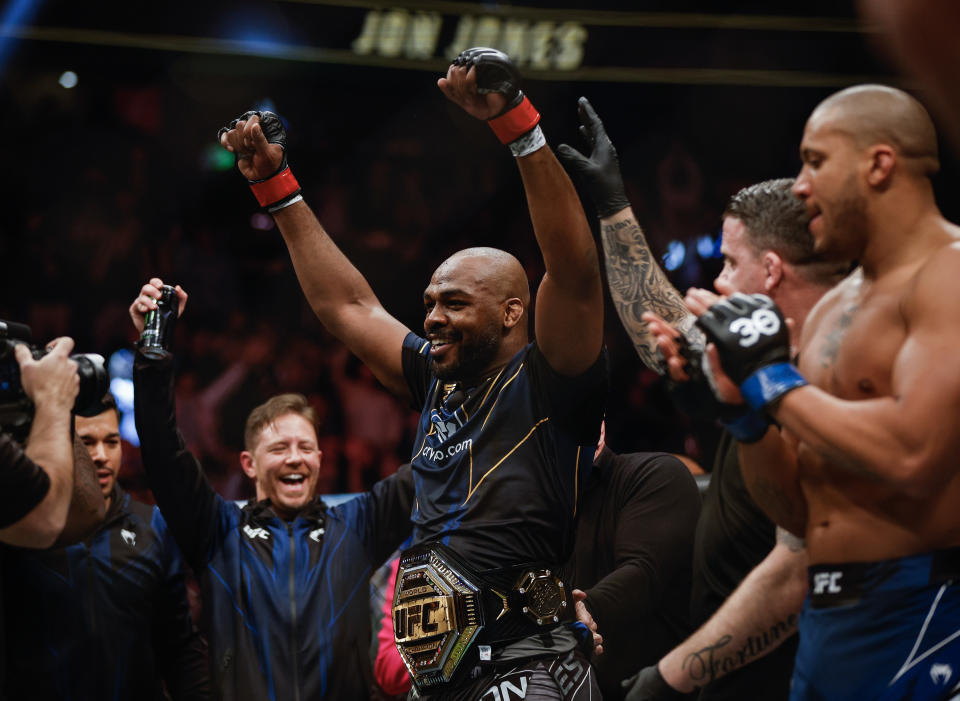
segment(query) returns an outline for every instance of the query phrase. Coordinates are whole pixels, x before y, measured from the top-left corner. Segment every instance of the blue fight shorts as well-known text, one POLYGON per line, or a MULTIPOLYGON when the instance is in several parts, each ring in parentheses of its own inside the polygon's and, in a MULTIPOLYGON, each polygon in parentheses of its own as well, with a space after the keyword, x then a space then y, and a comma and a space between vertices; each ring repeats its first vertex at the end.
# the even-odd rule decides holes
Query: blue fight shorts
POLYGON ((790 701, 940 700, 953 698, 960 689, 960 547, 886 561, 809 567, 809 592, 798 622, 799 643, 791 689, 790 701))

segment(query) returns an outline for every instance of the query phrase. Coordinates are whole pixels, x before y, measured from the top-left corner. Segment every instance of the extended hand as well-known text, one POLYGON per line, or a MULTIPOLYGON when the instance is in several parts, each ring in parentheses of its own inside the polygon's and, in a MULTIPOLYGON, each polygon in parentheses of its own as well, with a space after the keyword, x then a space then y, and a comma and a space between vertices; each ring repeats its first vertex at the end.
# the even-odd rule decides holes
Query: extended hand
POLYGON ((496 92, 481 93, 478 89, 477 82, 477 66, 463 66, 451 64, 445 77, 438 79, 438 86, 448 99, 457 104, 473 117, 483 120, 488 120, 500 114, 504 109, 507 103, 506 95, 496 92))
MULTIPOLYGON (((140 293, 127 309, 138 334, 142 333, 145 325, 145 316, 147 312, 158 308, 157 302, 162 295, 163 280, 154 277, 142 287, 140 293)), ((188 297, 187 293, 178 285, 174 288, 177 295, 179 304, 178 309, 178 318, 182 316, 188 297)))
POLYGON ((590 157, 585 156, 567 144, 561 144, 557 150, 558 157, 571 169, 578 173, 594 202, 599 216, 603 218, 613 215, 630 206, 626 196, 616 150, 608 136, 600 119, 586 98, 581 96, 578 101, 578 113, 581 123, 579 131, 591 149, 590 157))
POLYGON ((671 687, 663 678, 656 664, 642 669, 635 675, 621 682, 621 686, 626 692, 625 701, 671 701, 684 698, 684 694, 671 687))
POLYGON ((236 164, 239 171, 248 181, 255 182, 265 180, 281 170, 285 165, 285 147, 286 135, 279 117, 270 112, 248 112, 237 119, 231 121, 227 127, 221 128, 218 136, 220 145, 236 155, 236 164))
POLYGON ((592 634, 594 647, 593 651, 595 655, 603 654, 603 639, 598 630, 598 626, 584 603, 588 595, 583 591, 575 588, 572 592, 575 604, 575 611, 577 620, 585 625, 592 634))
POLYGON ((74 346, 74 341, 68 337, 61 337, 48 344, 48 354, 36 361, 27 346, 19 343, 14 346, 15 357, 20 367, 21 382, 25 394, 37 405, 55 406, 67 410, 72 408, 79 391, 79 377, 76 362, 70 359, 69 355, 74 346))

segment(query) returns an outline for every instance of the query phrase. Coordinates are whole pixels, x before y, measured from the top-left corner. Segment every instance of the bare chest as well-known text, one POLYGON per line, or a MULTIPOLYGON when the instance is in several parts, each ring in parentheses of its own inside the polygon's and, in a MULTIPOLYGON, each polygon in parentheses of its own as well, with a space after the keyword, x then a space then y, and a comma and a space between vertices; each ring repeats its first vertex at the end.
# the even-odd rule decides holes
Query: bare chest
POLYGON ((901 310, 901 293, 873 287, 856 286, 846 293, 837 297, 829 309, 818 318, 815 328, 807 329, 808 339, 800 353, 799 366, 803 374, 811 383, 840 398, 855 399, 889 395, 891 391, 891 373, 895 359, 905 340, 906 329, 901 310))

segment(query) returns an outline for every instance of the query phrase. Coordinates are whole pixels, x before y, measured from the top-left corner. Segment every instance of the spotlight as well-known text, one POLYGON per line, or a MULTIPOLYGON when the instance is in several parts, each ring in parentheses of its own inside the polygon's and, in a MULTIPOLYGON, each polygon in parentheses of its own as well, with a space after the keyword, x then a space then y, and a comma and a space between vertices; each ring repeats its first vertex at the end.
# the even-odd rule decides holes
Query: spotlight
POLYGON ((61 74, 58 81, 61 86, 66 89, 73 89, 78 83, 78 77, 75 72, 68 70, 61 74))

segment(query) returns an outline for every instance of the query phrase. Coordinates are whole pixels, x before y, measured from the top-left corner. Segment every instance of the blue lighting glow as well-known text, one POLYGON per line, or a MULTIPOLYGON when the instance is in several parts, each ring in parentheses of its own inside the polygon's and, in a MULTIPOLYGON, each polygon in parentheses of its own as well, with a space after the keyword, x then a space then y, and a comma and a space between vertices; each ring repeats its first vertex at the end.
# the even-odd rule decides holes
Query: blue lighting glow
POLYGON ((0 17, 0 56, 0 69, 3 69, 16 43, 14 35, 14 30, 30 22, 40 8, 41 0, 13 0, 8 3, 0 17))
POLYGON ((671 271, 676 270, 683 265, 686 257, 686 247, 682 242, 674 240, 667 243, 667 250, 663 257, 663 263, 666 270, 671 271))

